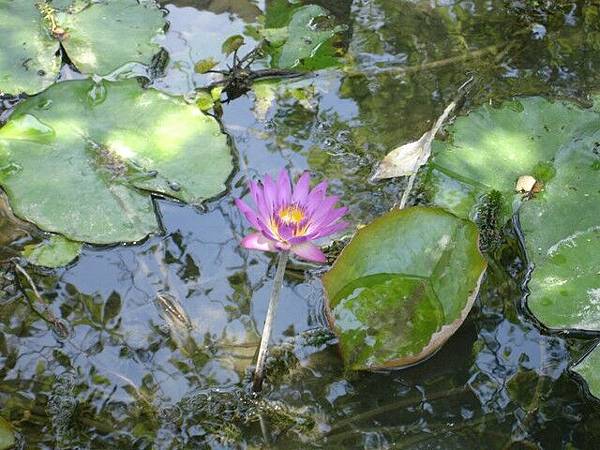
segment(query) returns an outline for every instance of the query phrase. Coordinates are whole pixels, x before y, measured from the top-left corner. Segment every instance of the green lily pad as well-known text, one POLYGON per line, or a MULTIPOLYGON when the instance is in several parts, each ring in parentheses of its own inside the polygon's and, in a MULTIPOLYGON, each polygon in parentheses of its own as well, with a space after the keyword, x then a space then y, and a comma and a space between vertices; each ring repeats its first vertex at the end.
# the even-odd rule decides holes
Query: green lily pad
POLYGON ((61 63, 61 58, 57 53, 59 49, 59 42, 55 40, 41 24, 41 15, 34 1, 22 1, 0 0, 0 36, 2 36, 2 44, 0 48, 0 92, 17 94, 22 92, 32 94, 41 91, 53 83, 58 75, 61 63))
POLYGON ((0 450, 7 450, 15 446, 16 442, 13 428, 11 424, 7 420, 0 416, 0 450))
POLYGON ((58 235, 54 235, 46 241, 38 244, 25 246, 22 253, 26 260, 35 265, 51 268, 56 268, 65 266, 75 259, 80 254, 82 247, 81 242, 74 242, 58 235))
POLYGON ((150 193, 154 191, 195 205, 222 192, 232 168, 232 156, 226 137, 215 119, 205 115, 196 107, 154 90, 143 90, 135 80, 96 83, 91 80, 78 80, 56 84, 43 93, 18 105, 5 126, 0 129, 0 184, 6 192, 16 215, 37 225, 44 230, 64 235, 70 240, 98 244, 139 241, 159 228, 150 193))
POLYGON ((496 109, 485 106, 458 120, 450 129, 452 138, 447 142, 437 143, 431 163, 434 186, 433 201, 464 217, 475 217, 484 195, 493 190, 502 193, 504 215, 502 223, 512 214, 517 212, 529 263, 534 267, 528 286, 528 307, 544 326, 553 329, 574 329, 600 331, 600 194, 600 116, 597 101, 595 108, 583 109, 569 102, 552 102, 536 97, 516 100, 496 109), (527 198, 521 193, 514 193, 517 178, 528 175, 543 183, 543 189, 527 198))
POLYGON ((125 0, 113 1, 105 0, 93 3, 76 13, 65 13, 58 16, 61 27, 65 29, 66 35, 61 41, 69 57, 79 70, 85 73, 106 75, 127 63, 136 62, 148 65, 161 48, 153 40, 162 33, 166 24, 162 12, 151 2, 139 2, 135 0, 125 0))
POLYGON ((0 49, 0 92, 15 94, 23 92, 33 95, 51 85, 56 79, 61 67, 60 44, 65 49, 71 61, 84 73, 106 75, 127 63, 134 62, 148 64, 161 48, 152 41, 161 33, 166 24, 161 10, 149 2, 140 3, 132 0, 86 2, 82 5, 80 1, 63 2, 0 0, 0 33, 3 43, 0 49))
POLYGON ((341 351, 346 365, 354 370, 404 366, 416 363, 435 352, 461 325, 471 308, 487 265, 478 248, 478 233, 475 225, 438 208, 416 207, 404 210, 395 210, 379 218, 359 231, 337 260, 331 270, 323 278, 327 299, 328 318, 339 337, 341 351))
MULTIPOLYGON (((315 70, 333 66, 337 64, 336 51, 332 44, 333 38, 345 29, 335 25, 327 10, 317 5, 307 5, 298 8, 289 13, 289 21, 286 25, 275 28, 267 28, 261 31, 268 43, 267 50, 272 57, 271 65, 277 68, 288 69, 292 68, 296 69, 315 70)), ((267 10, 267 25, 269 21, 269 10, 267 10)), ((278 24, 279 20, 270 22, 278 24)))
POLYGON ((593 153, 593 142, 600 138, 600 131, 586 139, 578 138, 576 143, 562 149, 554 160, 557 167, 556 177, 547 185, 543 194, 525 203, 520 210, 520 221, 528 257, 534 266, 529 288, 528 306, 537 318, 549 328, 558 329, 568 328, 600 331, 600 178, 592 166, 600 158, 593 153))
POLYGON ((477 210, 476 206, 484 193, 495 190, 503 194, 504 208, 508 215, 518 212, 529 261, 534 267, 529 287, 528 306, 543 324, 552 329, 571 328, 600 331, 600 274, 597 269, 600 264, 600 179, 597 167, 600 162, 600 115, 595 109, 583 109, 567 102, 553 102, 537 97, 512 101, 497 109, 485 106, 460 119, 451 127, 452 139, 446 143, 439 143, 432 162, 435 189, 434 202, 464 217, 473 217, 477 210), (543 191, 523 202, 521 193, 514 193, 516 179, 524 175, 531 175, 544 183, 543 191))
POLYGON ((471 112, 468 116, 460 117, 448 128, 451 138, 444 142, 433 141, 433 156, 430 161, 433 190, 433 202, 460 216, 474 218, 477 211, 476 206, 482 195, 494 190, 502 193, 504 200, 505 220, 519 209, 522 195, 515 192, 516 181, 520 176, 531 175, 546 183, 550 181, 553 173, 545 168, 554 166, 553 160, 559 149, 580 135, 595 131, 600 116, 595 111, 582 109, 569 102, 552 102, 539 97, 531 97, 505 103, 500 109, 485 105, 471 112))
POLYGON ((600 366, 600 345, 597 345, 583 360, 573 367, 573 370, 583 377, 587 383, 591 394, 600 399, 600 372, 598 369, 600 366))

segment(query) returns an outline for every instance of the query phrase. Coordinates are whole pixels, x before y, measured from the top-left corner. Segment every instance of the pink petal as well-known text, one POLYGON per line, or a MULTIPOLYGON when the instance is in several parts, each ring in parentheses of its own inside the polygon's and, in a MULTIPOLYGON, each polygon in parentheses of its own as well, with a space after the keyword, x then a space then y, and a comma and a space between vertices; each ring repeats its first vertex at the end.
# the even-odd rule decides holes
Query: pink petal
POLYGON ((304 205, 308 213, 311 214, 318 209, 325 196, 328 184, 327 181, 323 181, 313 188, 313 190, 307 195, 305 205, 304 205))
POLYGON ((262 251, 277 252, 274 242, 268 239, 258 232, 249 234, 242 239, 241 244, 244 248, 258 250, 262 251))
POLYGON ((293 203, 298 204, 303 204, 306 202, 309 190, 310 184, 310 172, 304 172, 295 185, 292 199, 293 203))
POLYGON ((303 259, 314 262, 323 263, 327 262, 326 257, 319 247, 314 244, 310 242, 304 242, 304 243, 292 246, 291 249, 292 253, 303 259))
POLYGON ((265 203, 268 211, 271 216, 277 205, 277 188, 274 182, 270 176, 266 175, 263 182, 264 190, 263 189, 264 199, 265 203))
POLYGON ((339 197, 335 196, 331 196, 323 199, 320 203, 318 207, 316 208, 311 216, 311 222, 317 223, 321 223, 323 218, 330 214, 333 209, 335 205, 339 200, 339 197))
POLYGON ((246 203, 239 199, 235 199, 235 203, 239 210, 243 213, 246 218, 254 228, 261 228, 256 214, 246 203))
POLYGON ((257 218, 259 225, 258 229, 265 237, 266 238, 270 240, 277 241, 277 239, 274 233, 261 216, 257 217, 257 218))
POLYGON ((277 181, 277 202, 279 207, 290 204, 292 199, 291 184, 288 172, 284 169, 282 169, 279 174, 277 181))
POLYGON ((259 213, 264 216, 265 215, 269 216, 270 212, 268 211, 264 196, 263 188, 256 182, 250 180, 249 187, 251 195, 259 213))
POLYGON ((311 221, 311 225, 315 224, 314 225, 318 227, 323 227, 328 226, 336 222, 341 218, 347 213, 348 209, 347 207, 340 207, 342 208, 333 209, 329 210, 327 214, 322 217, 314 217, 311 221))
POLYGON ((324 237, 333 234, 337 233, 345 229, 349 226, 349 223, 344 221, 340 221, 334 224, 315 230, 315 235, 311 238, 315 239, 324 237))

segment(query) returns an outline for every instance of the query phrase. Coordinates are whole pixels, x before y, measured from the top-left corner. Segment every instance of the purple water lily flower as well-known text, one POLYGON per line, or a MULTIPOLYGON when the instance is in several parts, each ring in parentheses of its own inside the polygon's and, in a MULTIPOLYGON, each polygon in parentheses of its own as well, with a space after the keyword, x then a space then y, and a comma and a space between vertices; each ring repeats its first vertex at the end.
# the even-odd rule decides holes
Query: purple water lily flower
POLYGON ((300 177, 293 189, 287 171, 282 170, 275 182, 268 174, 261 183, 251 181, 249 185, 250 192, 257 210, 252 209, 240 199, 236 199, 237 206, 256 231, 244 237, 241 244, 246 248, 273 252, 289 250, 300 258, 315 262, 326 263, 326 257, 313 241, 340 231, 349 225, 341 219, 347 211, 346 207, 334 208, 340 198, 326 195, 327 181, 322 181, 310 191, 310 175, 307 171, 300 177))

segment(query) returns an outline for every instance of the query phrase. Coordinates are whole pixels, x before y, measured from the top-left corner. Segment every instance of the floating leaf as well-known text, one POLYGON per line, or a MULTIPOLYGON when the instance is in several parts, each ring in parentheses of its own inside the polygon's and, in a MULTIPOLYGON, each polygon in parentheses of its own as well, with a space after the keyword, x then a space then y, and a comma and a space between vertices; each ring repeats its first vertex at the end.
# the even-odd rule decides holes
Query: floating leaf
POLYGON ((451 112, 456 106, 456 102, 451 102, 437 120, 432 129, 423 134, 421 138, 416 141, 403 145, 393 150, 385 156, 373 177, 375 179, 381 179, 413 175, 428 161, 431 153, 431 145, 435 136, 451 112))
POLYGON ((597 108, 583 109, 567 102, 553 102, 535 97, 511 101, 497 109, 485 106, 458 120, 450 129, 453 138, 447 143, 434 143, 434 156, 432 160, 435 202, 464 217, 472 217, 485 193, 493 190, 500 191, 504 199, 505 221, 511 213, 518 213, 528 259, 533 268, 529 288, 528 307, 545 326, 554 329, 600 330, 600 193, 600 180, 597 169, 600 164, 600 115, 597 108))
POLYGON ((26 245, 22 252, 27 261, 35 265, 51 268, 55 268, 65 266, 75 259, 81 253, 82 244, 79 242, 74 242, 57 235, 54 235, 46 241, 35 245, 26 245))
POLYGON ((591 394, 600 399, 600 370, 597 369, 600 367, 600 343, 581 361, 573 367, 573 370, 585 379, 588 385, 591 394))
POLYGON ((329 319, 339 337, 341 351, 347 366, 356 369, 405 366, 416 363, 435 352, 461 325, 473 305, 486 265, 478 247, 478 235, 476 227, 472 222, 460 219, 438 208, 415 207, 403 210, 393 210, 360 230, 338 258, 330 272, 323 277, 328 303, 329 319))
POLYGON ((574 143, 562 147, 555 158, 557 168, 555 177, 545 185, 543 193, 524 203, 519 212, 521 228, 525 237, 527 256, 535 267, 529 285, 528 306, 538 319, 548 327, 556 329, 568 328, 600 331, 600 178, 591 165, 600 158, 593 153, 594 144, 600 139, 600 129, 585 137, 578 133, 574 143))
POLYGON ((243 35, 233 35, 228 38, 223 42, 222 47, 222 53, 228 56, 233 53, 237 51, 240 47, 244 45, 245 41, 243 35))
POLYGON ((216 59, 212 58, 207 58, 199 61, 194 65, 194 71, 197 73, 202 74, 207 72, 211 70, 220 63, 216 59))
POLYGON ((16 442, 12 425, 7 420, 0 416, 0 450, 7 450, 15 446, 16 442))
POLYGON ((267 115, 277 96, 277 83, 269 81, 253 83, 252 89, 255 96, 253 111, 255 116, 258 121, 262 121, 266 120, 267 115))
POLYGON ((105 1, 95 2, 75 13, 66 13, 59 16, 59 23, 67 33, 61 42, 71 60, 81 72, 103 75, 109 74, 127 62, 150 63, 152 58, 161 48, 152 41, 162 32, 165 26, 164 14, 151 2, 139 2, 135 0, 105 1))
POLYGON ((0 0, 0 33, 3 43, 0 49, 0 92, 16 94, 22 92, 33 94, 46 88, 54 82, 60 70, 61 59, 59 52, 61 44, 71 60, 81 72, 105 75, 130 62, 149 64, 152 58, 161 48, 153 42, 154 37, 161 33, 165 25, 163 15, 159 8, 149 2, 142 4, 134 0, 86 2, 85 7, 66 7, 66 2, 54 3, 29 1, 18 1, 0 0))
POLYGON ((517 212, 522 194, 515 194, 516 181, 523 175, 530 175, 547 184, 553 175, 553 160, 558 150, 581 134, 591 134, 600 117, 594 110, 583 110, 568 102, 552 102, 535 96, 506 103, 500 108, 483 106, 466 116, 458 118, 448 130, 451 137, 447 142, 434 141, 432 161, 433 201, 460 216, 474 218, 478 201, 482 194, 495 190, 503 194, 506 211, 517 212))
POLYGON ((22 92, 33 94, 42 90, 52 84, 58 75, 60 69, 61 59, 57 53, 59 49, 59 42, 52 38, 48 32, 41 25, 41 15, 34 1, 18 1, 0 0, 0 36, 2 36, 2 44, 0 48, 0 92, 17 94, 22 92))
POLYGON ((216 120, 201 113, 198 108, 153 90, 143 90, 135 80, 95 83, 89 79, 56 84, 43 93, 18 105, 5 126, 0 129, 0 185, 5 189, 15 214, 36 224, 43 230, 61 234, 71 240, 101 244, 136 241, 159 229, 153 203, 148 191, 163 194, 190 203, 197 204, 220 193, 232 169, 232 159, 227 140, 216 120))
MULTIPOLYGON (((289 21, 286 26, 280 26, 276 28, 265 28, 262 33, 270 45, 266 47, 272 58, 271 66, 279 68, 292 68, 312 70, 325 68, 337 64, 336 53, 334 47, 328 44, 336 35, 345 29, 340 26, 336 26, 331 19, 327 10, 317 5, 306 5, 293 10, 288 17, 289 21)), ((269 11, 267 11, 267 25, 269 22, 269 11)), ((279 25, 281 20, 273 21, 279 25)))

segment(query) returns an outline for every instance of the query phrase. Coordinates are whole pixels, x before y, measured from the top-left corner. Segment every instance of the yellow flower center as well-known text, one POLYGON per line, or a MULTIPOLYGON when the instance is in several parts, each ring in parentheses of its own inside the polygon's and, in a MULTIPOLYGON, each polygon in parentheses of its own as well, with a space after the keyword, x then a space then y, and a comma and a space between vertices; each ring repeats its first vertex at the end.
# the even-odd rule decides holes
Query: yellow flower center
POLYGON ((278 213, 279 218, 284 224, 289 225, 296 225, 300 223, 304 219, 305 215, 303 211, 296 206, 292 205, 281 209, 278 213))

